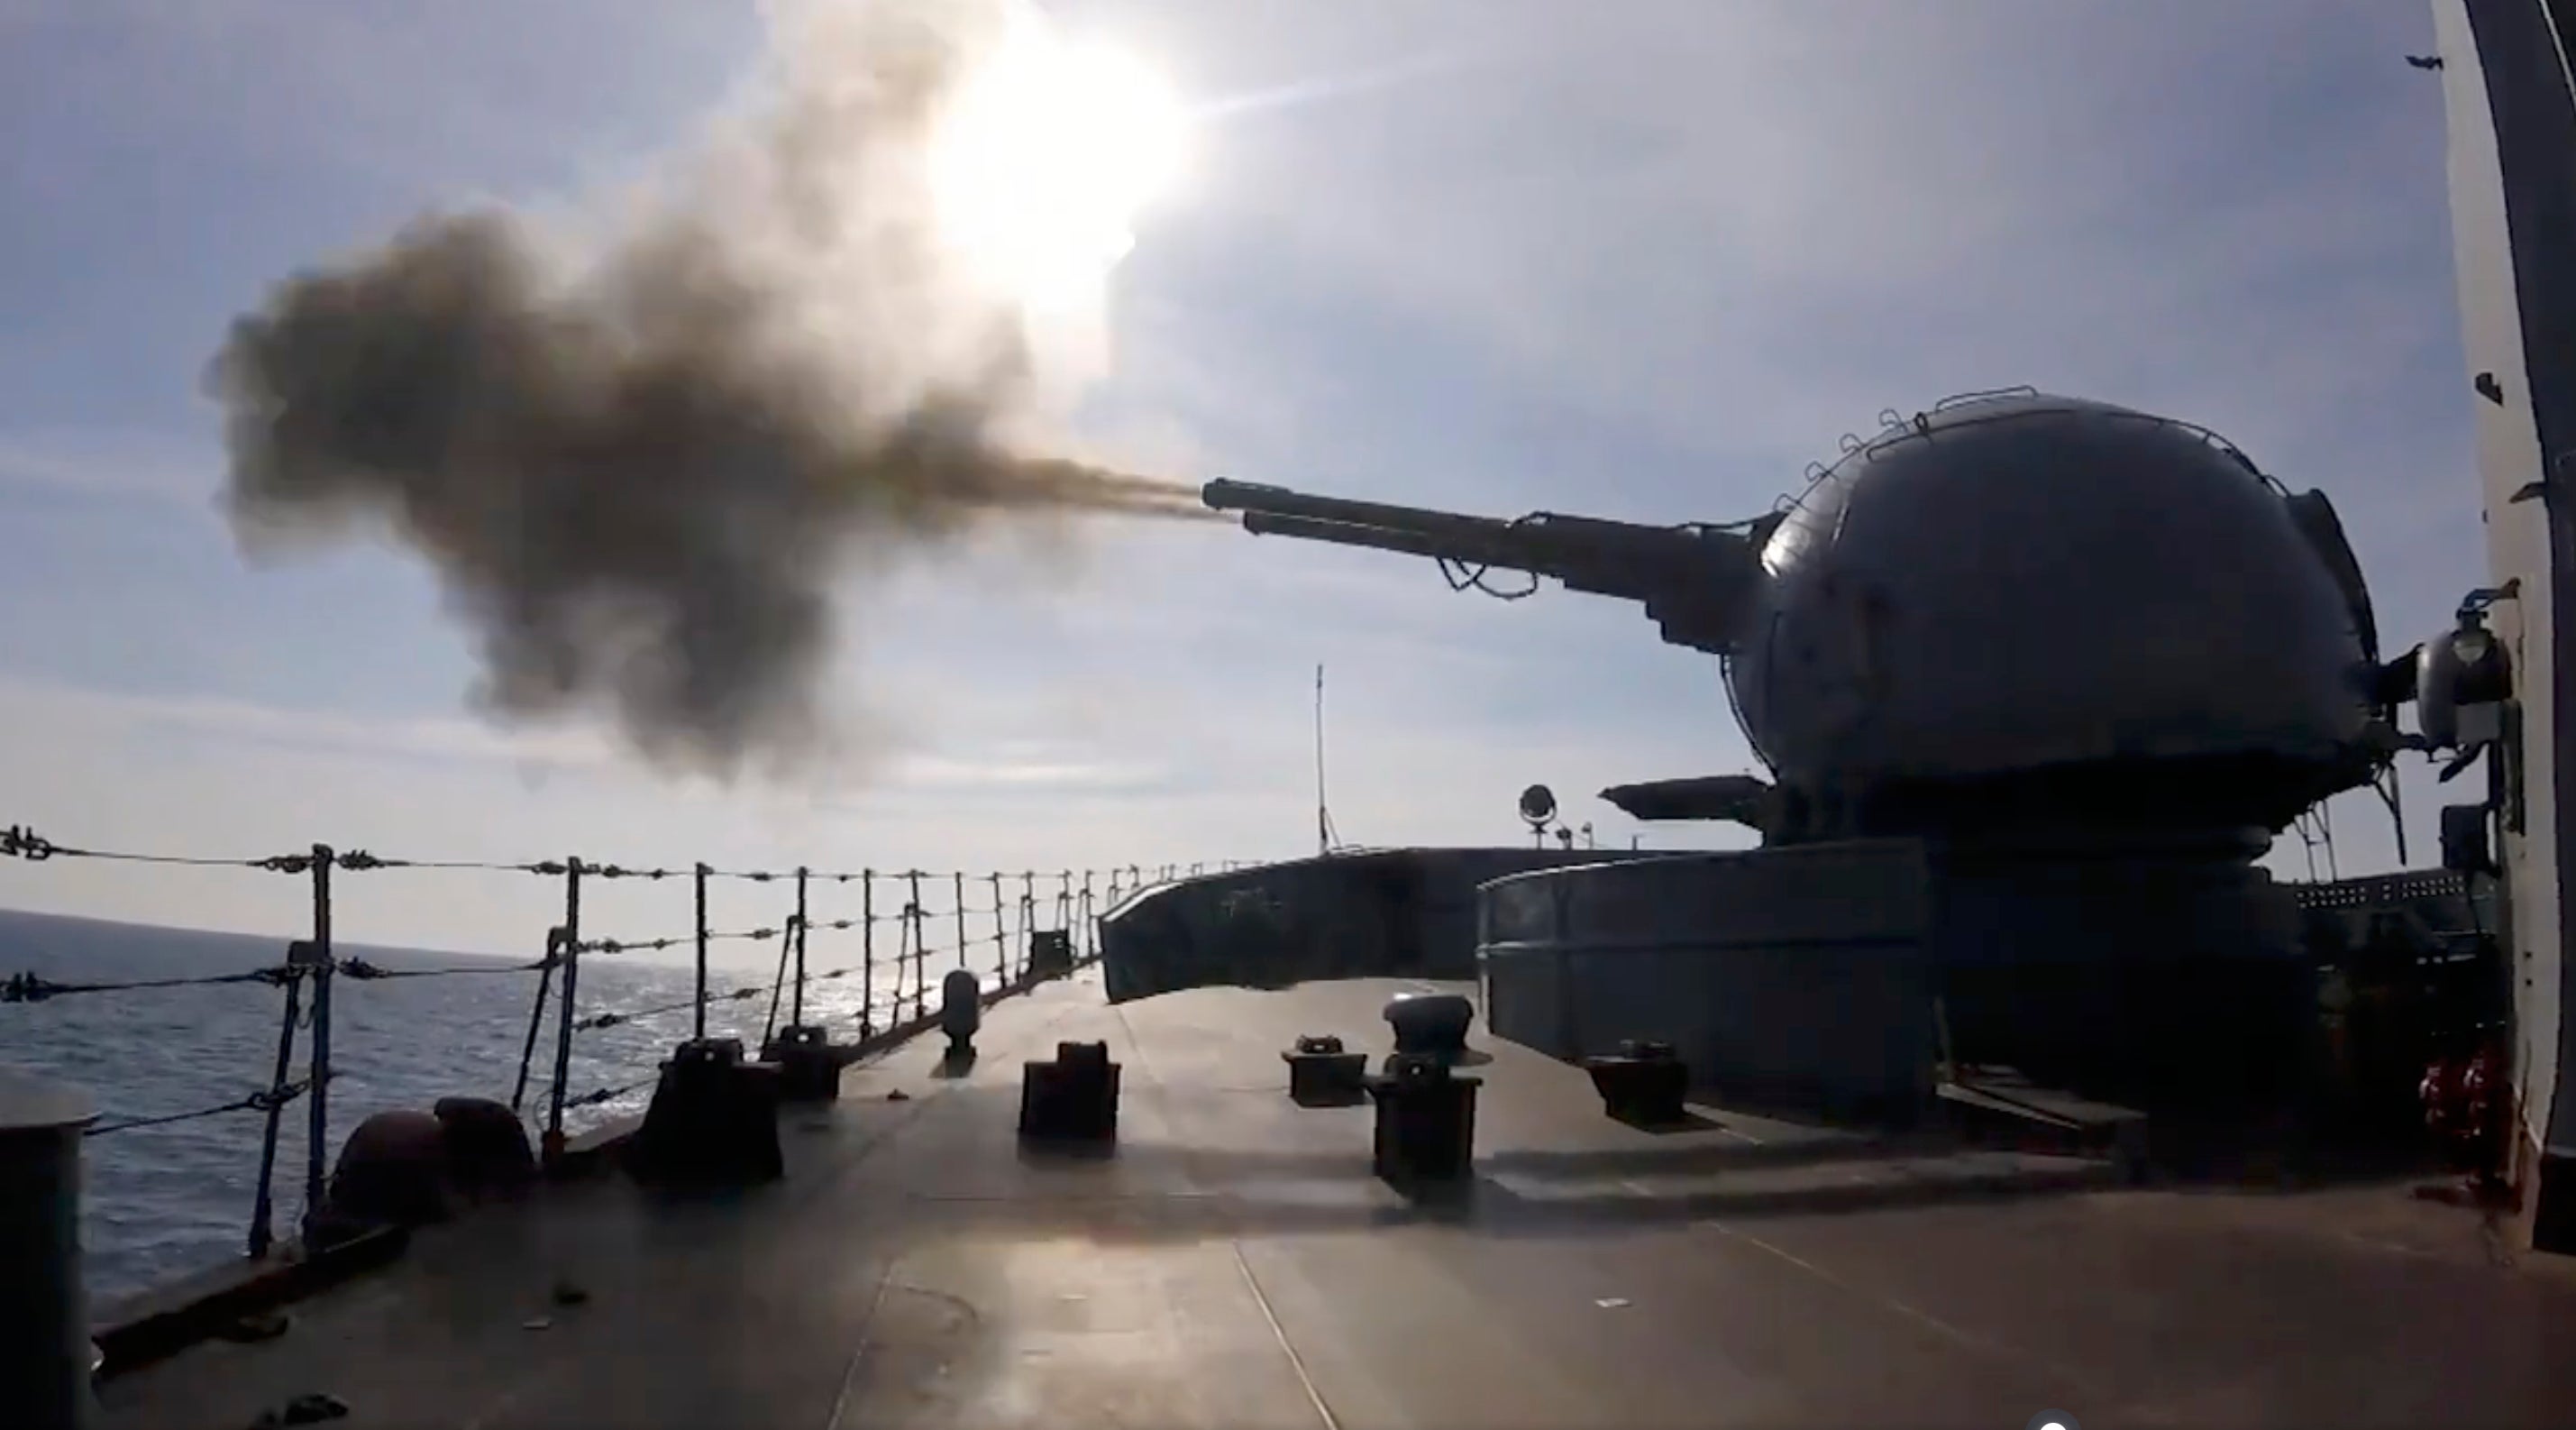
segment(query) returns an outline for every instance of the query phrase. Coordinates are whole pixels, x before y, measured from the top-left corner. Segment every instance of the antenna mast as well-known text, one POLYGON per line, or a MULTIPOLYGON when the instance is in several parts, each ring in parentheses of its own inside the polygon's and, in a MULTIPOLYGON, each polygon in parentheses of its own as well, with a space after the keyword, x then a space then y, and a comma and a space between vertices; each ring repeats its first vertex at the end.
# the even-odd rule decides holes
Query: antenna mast
POLYGON ((1319 663, 1316 669, 1315 690, 1315 756, 1317 799, 1317 830, 1320 855, 1329 854, 1334 841, 1326 794, 1324 735, 1324 666, 1319 663))

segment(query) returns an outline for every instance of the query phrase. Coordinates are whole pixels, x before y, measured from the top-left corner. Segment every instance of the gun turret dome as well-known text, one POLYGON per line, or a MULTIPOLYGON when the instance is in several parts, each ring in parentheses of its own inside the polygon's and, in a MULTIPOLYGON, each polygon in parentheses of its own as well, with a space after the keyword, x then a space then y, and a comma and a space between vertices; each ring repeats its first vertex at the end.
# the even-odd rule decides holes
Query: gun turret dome
POLYGON ((1960 401, 1895 421, 1821 472, 1767 538, 1760 603, 1727 676, 1749 739, 1786 785, 1851 789, 1971 784, 2009 774, 2148 763, 2207 768, 2209 787, 2161 790, 2213 814, 2280 827, 2317 795, 2352 783, 2370 712, 2359 678, 2370 661, 2366 596, 2339 581, 2337 559, 2295 519, 2287 493, 2233 446, 2200 428, 2102 403, 2026 392, 1960 401))

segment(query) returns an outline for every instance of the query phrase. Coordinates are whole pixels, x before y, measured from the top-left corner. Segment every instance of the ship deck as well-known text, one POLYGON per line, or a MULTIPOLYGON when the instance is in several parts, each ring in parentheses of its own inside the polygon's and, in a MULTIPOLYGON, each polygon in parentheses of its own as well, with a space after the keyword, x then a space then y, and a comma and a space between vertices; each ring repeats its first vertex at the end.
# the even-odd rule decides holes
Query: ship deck
POLYGON ((1654 1135, 1607 1120, 1582 1072, 1480 1036, 1479 1181, 1463 1209, 1413 1209, 1368 1174, 1370 1110, 1301 1110, 1286 1100, 1280 1050, 1306 1032, 1378 1048, 1388 982, 1192 992, 1110 1009, 1090 974, 992 1008, 971 1075, 940 1080, 927 1042, 848 1070, 840 1102, 785 1112, 786 1179, 723 1198, 661 1199, 607 1176, 424 1232, 398 1264, 297 1305, 287 1334, 259 1345, 208 1344, 102 1385, 103 1426, 235 1430, 286 1401, 318 1391, 349 1406, 349 1424, 519 1430, 561 1427, 1397 1427, 2022 1426, 2050 1408, 2084 1425, 2564 1425, 2576 1411, 2576 1276, 2500 1260, 2472 1216, 2374 1185, 2305 1193, 2120 1189, 2083 1161, 1878 1141, 1722 1113, 1694 1131, 1654 1135), (1014 1136, 1020 1061, 1072 1038, 1106 1040, 1125 1067, 1119 1150, 1094 1161, 1025 1156, 1014 1136), (554 1304, 563 1280, 589 1293, 580 1305, 554 1304))

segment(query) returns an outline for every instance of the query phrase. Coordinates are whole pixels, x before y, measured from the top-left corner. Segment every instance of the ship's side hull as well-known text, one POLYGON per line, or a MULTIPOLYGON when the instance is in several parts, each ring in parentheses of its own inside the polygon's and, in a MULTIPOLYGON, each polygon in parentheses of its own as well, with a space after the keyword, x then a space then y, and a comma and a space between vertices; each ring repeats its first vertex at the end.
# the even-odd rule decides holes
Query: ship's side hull
POLYGON ((2562 884, 2567 850, 2561 815, 2576 764, 2565 758, 2559 707, 2570 703, 2576 665, 2556 659, 2556 631, 2576 626, 2562 572, 2570 568, 2569 508, 2576 468, 2561 464, 2576 445, 2576 269, 2565 257, 2576 250, 2576 80, 2570 76, 2568 41, 2576 34, 2576 4, 2568 0, 2434 0, 2448 114, 2449 161, 2458 284, 2493 582, 2518 588, 2490 617, 2514 660, 2519 711, 2518 797, 2507 797, 2502 832, 2515 1003, 2515 1162, 2535 1245, 2576 1251, 2576 1098, 2565 1094, 2569 1034, 2564 967, 2569 938, 2562 884))

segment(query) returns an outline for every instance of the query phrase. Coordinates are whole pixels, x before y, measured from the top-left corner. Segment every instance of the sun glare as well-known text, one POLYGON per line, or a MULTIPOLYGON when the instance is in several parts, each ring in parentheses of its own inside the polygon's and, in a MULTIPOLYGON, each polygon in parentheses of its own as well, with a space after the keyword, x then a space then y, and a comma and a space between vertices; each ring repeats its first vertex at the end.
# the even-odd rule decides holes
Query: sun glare
POLYGON ((1134 218, 1171 182, 1181 157, 1185 118, 1176 94, 1144 64, 1117 49, 1067 42, 1034 18, 1017 26, 959 92, 936 140, 930 177, 945 236, 980 280, 996 284, 1010 299, 1040 307, 1080 301, 1094 294, 1134 243, 1134 218))

